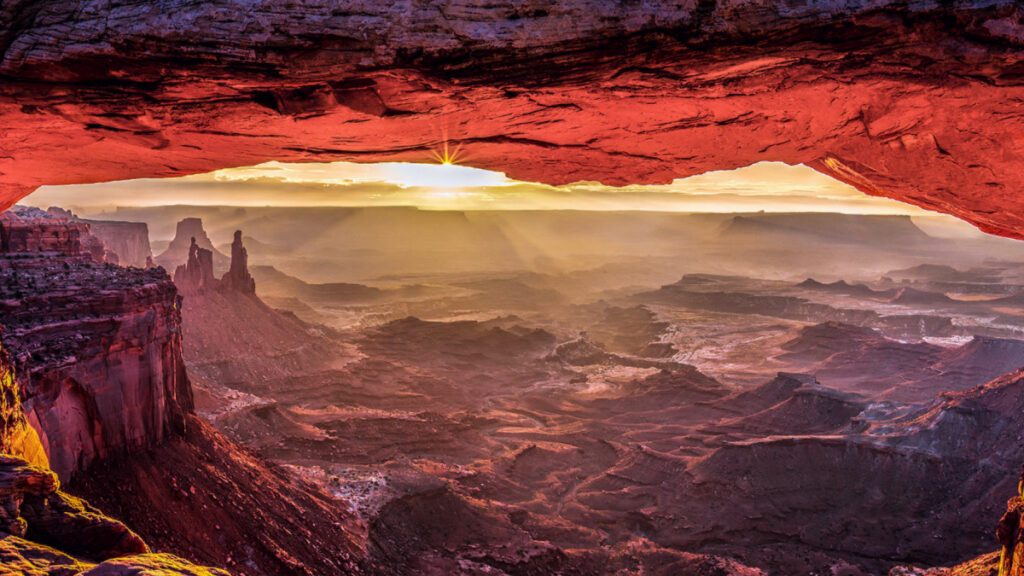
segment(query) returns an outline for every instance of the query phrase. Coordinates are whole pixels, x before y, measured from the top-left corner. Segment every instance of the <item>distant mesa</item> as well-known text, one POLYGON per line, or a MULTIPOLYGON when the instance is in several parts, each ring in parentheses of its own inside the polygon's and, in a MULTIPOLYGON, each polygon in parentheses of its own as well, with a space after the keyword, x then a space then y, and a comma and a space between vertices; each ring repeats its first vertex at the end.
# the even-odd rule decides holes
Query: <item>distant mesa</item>
POLYGON ((225 270, 229 264, 229 258, 220 252, 216 250, 205 230, 201 219, 189 217, 178 222, 175 236, 166 250, 154 258, 156 263, 170 270, 174 269, 178 266, 186 263, 190 256, 193 239, 198 247, 207 250, 211 253, 212 262, 215 270, 225 270))
POLYGON ((809 240, 834 244, 853 244, 873 246, 884 245, 897 245, 904 246, 927 242, 932 238, 915 225, 909 216, 899 215, 882 215, 872 216, 829 213, 797 213, 771 214, 739 214, 723 225, 719 233, 719 239, 723 241, 755 242, 763 243, 765 238, 773 238, 773 242, 805 242, 809 240))
POLYGON ((304 300, 315 301, 342 302, 365 301, 380 298, 384 292, 378 288, 359 284, 347 283, 329 283, 319 284, 309 283, 281 271, 272 266, 266 265, 255 265, 250 268, 250 272, 259 280, 261 296, 297 297, 304 300))
POLYGON ((981 280, 980 276, 985 275, 984 279, 998 281, 998 277, 989 279, 991 272, 973 271, 963 272, 949 265, 935 264, 922 264, 907 268, 889 271, 884 275, 894 280, 957 282, 975 282, 981 280))
POLYGON ((796 286, 805 290, 825 292, 837 294, 871 298, 891 298, 896 295, 896 291, 892 290, 875 290, 864 284, 850 284, 843 280, 839 280, 831 283, 823 283, 812 278, 808 278, 796 286))
POLYGON ((891 300, 891 302, 899 304, 928 305, 945 305, 957 303, 956 301, 941 293, 925 291, 909 287, 906 287, 899 290, 891 300))
POLYGON ((144 222, 107 221, 90 219, 81 221, 89 225, 90 232, 103 243, 107 250, 117 255, 117 263, 122 266, 131 266, 141 268, 153 267, 152 251, 149 240, 148 225, 144 222))

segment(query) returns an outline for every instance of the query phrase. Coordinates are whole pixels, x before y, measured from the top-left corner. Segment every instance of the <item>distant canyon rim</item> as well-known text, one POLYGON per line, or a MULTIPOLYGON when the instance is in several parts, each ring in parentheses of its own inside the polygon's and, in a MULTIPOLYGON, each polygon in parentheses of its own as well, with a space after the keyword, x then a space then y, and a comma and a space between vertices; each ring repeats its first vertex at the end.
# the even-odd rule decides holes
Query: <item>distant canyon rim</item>
POLYGON ((1024 11, 1013 1, 867 2, 778 3, 755 0, 642 3, 635 6, 575 0, 537 3, 476 5, 472 2, 418 2, 400 7, 371 2, 168 1, 142 6, 127 2, 15 1, 0 7, 0 114, 5 130, 0 152, 0 206, 7 207, 39 186, 189 174, 268 161, 428 161, 446 145, 460 148, 466 164, 505 172, 516 179, 557 184, 589 179, 611 184, 650 183, 769 160, 808 165, 873 195, 882 195, 957 216, 990 233, 1024 238, 1024 195, 1019 194, 1019 175, 1024 172, 1024 117, 1019 112, 1024 94, 1024 11))

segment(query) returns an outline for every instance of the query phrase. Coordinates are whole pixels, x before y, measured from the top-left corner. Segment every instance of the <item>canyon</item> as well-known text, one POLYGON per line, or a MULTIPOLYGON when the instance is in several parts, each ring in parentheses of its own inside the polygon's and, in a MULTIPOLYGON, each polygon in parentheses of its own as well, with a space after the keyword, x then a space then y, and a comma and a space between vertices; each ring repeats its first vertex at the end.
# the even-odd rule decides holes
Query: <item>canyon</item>
POLYGON ((679 574, 1010 575, 1024 572, 1020 471, 1024 399, 1024 252, 1010 240, 985 237, 933 238, 908 216, 774 214, 676 215, 338 209, 149 206, 106 216, 14 205, 39 187, 194 174, 273 161, 432 162, 494 169, 519 180, 547 183, 649 184, 766 161, 805 165, 861 190, 955 216, 990 234, 1022 240, 1024 8, 1013 0, 767 2, 763 0, 620 3, 580 0, 515 3, 461 1, 372 2, 11 0, 0 5, 0 468, 0 570, 20 574, 679 574))
MULTIPOLYGON (((201 421, 191 417, 186 435, 218 431, 270 461, 285 464, 292 481, 332 494, 354 517, 346 525, 366 547, 345 550, 367 573, 608 573, 643 570, 701 574, 882 573, 955 563, 998 547, 993 531, 1024 455, 1007 437, 1018 435, 1024 348, 1020 342, 1021 316, 1012 297, 1021 279, 1011 259, 1019 256, 1016 244, 930 239, 875 278, 773 280, 695 272, 655 289, 609 288, 579 272, 456 272, 434 275, 422 289, 397 276, 376 285, 310 283, 276 270, 265 293, 244 266, 229 267, 219 279, 197 245, 185 258, 183 270, 207 261, 200 285, 181 273, 183 351, 201 421), (949 265, 907 265, 934 252, 944 261, 973 262, 976 248, 991 256, 969 274, 949 265), (302 310, 334 325, 317 325, 299 318, 302 310), (264 294, 293 309, 284 312, 262 302, 264 294), (320 312, 346 307, 346 316, 320 312)), ((138 527, 143 537, 196 562, 238 566, 238 555, 204 556, 217 526, 196 530, 180 523, 179 490, 211 488, 174 440, 152 451, 95 468, 73 489, 138 527), (153 484, 156 462, 179 461, 165 496, 153 484), (138 478, 131 493, 113 495, 111 479, 138 478), (156 500, 166 513, 152 512, 156 500)), ((905 235, 907 222, 862 216, 856 232, 846 233, 851 268, 890 249, 870 240, 887 231, 905 235)), ((814 215, 803 218, 800 238, 781 233, 772 248, 790 256, 815 231, 835 235, 835 221, 814 215)), ((721 237, 733 242, 734 220, 710 227, 706 246, 690 243, 688 266, 702 266, 701 249, 716 255, 721 237)), ((211 510, 248 496, 247 481, 230 475, 217 486, 211 510)), ((224 462, 231 450, 206 446, 200 461, 224 462)), ((241 231, 223 230, 238 256, 247 252, 241 231)), ((997 560, 987 555, 954 570, 987 569, 997 560)), ((289 214, 254 210, 254 218, 265 223, 289 214)), ((794 221, 792 216, 757 216, 765 224, 794 221)), ((385 216, 415 226, 407 215, 388 210, 385 216)), ((750 269, 741 252, 737 266, 750 269)), ((275 243, 260 241, 261 254, 275 243)))
MULTIPOLYGON (((2 370, 4 390, 4 449, 2 495, 7 523, 2 555, 4 568, 27 574, 135 574, 227 574, 223 570, 202 568, 168 554, 150 554, 149 545, 127 528, 59 487, 58 476, 79 494, 94 491, 93 503, 114 497, 104 508, 141 525, 155 509, 161 521, 172 521, 171 530, 152 540, 165 550, 184 549, 191 555, 202 548, 204 563, 231 567, 244 541, 251 553, 245 561, 265 571, 319 574, 350 570, 359 544, 359 524, 327 496, 245 451, 193 416, 193 394, 182 355, 181 297, 163 268, 128 268, 94 260, 81 243, 91 226, 60 211, 15 208, 0 215, 5 247, 0 255, 2 319, 2 370), (125 510, 124 492, 150 496, 140 511, 125 510), (299 546, 315 546, 328 555, 316 565, 312 554, 295 552, 299 546), (317 533, 295 534, 290 526, 300 519, 317 533), (174 460, 183 478, 165 476, 163 467, 174 460), (200 502, 193 498, 197 485, 203 489, 200 502), (236 509, 228 515, 224 506, 233 500, 236 509), (250 539, 257 526, 263 540, 250 539), (217 547, 207 538, 219 532, 217 547), (210 472, 221 481, 211 486, 210 472), (176 500, 182 507, 170 514, 176 500)), ((138 226, 114 226, 131 242, 138 226)))

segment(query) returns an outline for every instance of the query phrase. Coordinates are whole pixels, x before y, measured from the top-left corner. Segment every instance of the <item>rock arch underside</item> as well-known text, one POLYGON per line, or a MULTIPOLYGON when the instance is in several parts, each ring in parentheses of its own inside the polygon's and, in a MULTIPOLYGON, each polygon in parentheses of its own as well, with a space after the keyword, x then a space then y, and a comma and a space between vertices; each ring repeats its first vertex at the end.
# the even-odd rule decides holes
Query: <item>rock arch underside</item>
POLYGON ((180 175, 268 161, 430 161, 444 143, 460 148, 463 163, 503 171, 513 178, 550 183, 596 180, 611 184, 650 183, 767 160, 807 164, 871 194, 887 196, 958 216, 991 233, 1024 238, 1024 197, 1018 184, 1024 167, 1024 11, 1013 1, 862 1, 770 2, 763 0, 481 2, 231 1, 13 0, 0 6, 0 207, 7 207, 40 185, 180 175))

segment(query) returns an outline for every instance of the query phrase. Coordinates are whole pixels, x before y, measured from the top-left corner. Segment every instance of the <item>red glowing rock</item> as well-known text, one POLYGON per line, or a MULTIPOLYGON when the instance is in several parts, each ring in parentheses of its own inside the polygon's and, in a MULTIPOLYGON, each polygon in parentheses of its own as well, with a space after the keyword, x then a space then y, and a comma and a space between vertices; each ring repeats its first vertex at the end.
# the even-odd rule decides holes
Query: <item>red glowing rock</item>
POLYGON ((610 184, 651 183, 768 160, 807 164, 863 190, 953 214, 995 233, 1024 238, 1024 199, 1018 184, 1024 165, 1021 68, 1024 57, 1022 11, 1014 1, 905 4, 894 0, 870 3, 653 2, 638 12, 614 3, 562 0, 529 10, 513 4, 420 4, 399 16, 388 3, 217 2, 86 12, 73 2, 9 2, 1 9, 0 108, 7 146, 0 155, 0 207, 7 206, 40 185, 188 174, 267 161, 390 160, 429 162, 447 142, 462 163, 504 171, 513 178, 554 183, 596 179, 610 184))

